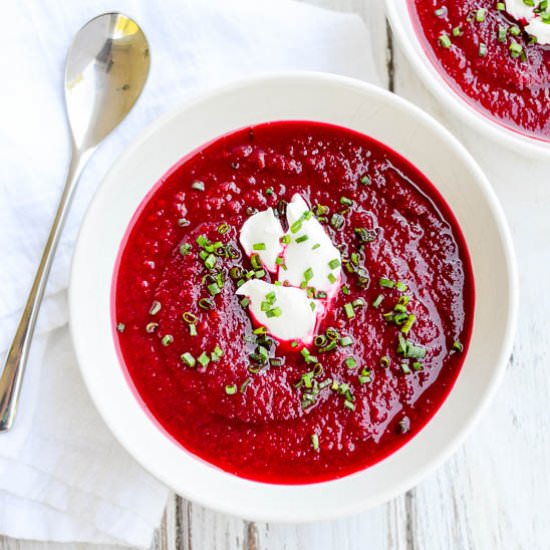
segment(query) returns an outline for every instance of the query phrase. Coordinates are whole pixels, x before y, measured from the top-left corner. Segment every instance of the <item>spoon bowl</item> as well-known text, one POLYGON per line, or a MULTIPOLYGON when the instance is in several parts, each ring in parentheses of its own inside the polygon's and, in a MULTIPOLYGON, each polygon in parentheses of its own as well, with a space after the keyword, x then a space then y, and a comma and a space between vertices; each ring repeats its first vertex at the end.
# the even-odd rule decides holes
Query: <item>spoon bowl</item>
POLYGON ((74 140, 78 148, 95 145, 103 139, 122 121, 133 106, 140 95, 145 84, 150 66, 149 47, 145 35, 135 21, 120 13, 106 13, 91 20, 83 27, 74 40, 66 61, 65 82, 65 98, 68 116, 74 140))

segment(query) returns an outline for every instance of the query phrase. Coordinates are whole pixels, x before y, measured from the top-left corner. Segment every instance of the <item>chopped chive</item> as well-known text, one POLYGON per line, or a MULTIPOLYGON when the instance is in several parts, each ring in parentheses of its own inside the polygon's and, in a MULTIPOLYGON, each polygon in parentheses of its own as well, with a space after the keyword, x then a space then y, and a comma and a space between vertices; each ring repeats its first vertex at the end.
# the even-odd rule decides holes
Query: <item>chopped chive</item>
POLYGON ((346 336, 340 339, 340 345, 343 347, 347 347, 352 345, 353 344, 353 340, 351 337, 347 336, 346 336))
POLYGON ((312 268, 309 268, 305 270, 303 275, 306 282, 310 281, 314 276, 314 274, 312 268))
POLYGON ((412 314, 410 315, 409 315, 407 320, 403 326, 402 326, 401 330, 404 334, 408 334, 414 323, 416 319, 416 315, 412 314))
POLYGON ((182 218, 178 219, 178 225, 181 227, 185 227, 190 225, 190 221, 185 218, 182 218))
POLYGON ((328 263, 329 268, 332 269, 337 269, 341 264, 340 265, 340 260, 337 258, 330 260, 328 263))
POLYGON ((262 326, 259 327, 253 330, 253 334, 258 335, 263 335, 267 334, 267 330, 266 327, 262 326))
POLYGON ((497 38, 499 42, 504 43, 506 42, 507 38, 508 26, 504 26, 500 25, 498 29, 497 38))
POLYGON ((225 393, 228 395, 233 395, 237 393, 237 389, 238 389, 236 384, 231 384, 233 385, 226 385, 225 388, 225 393))
POLYGON ((269 196, 271 196, 274 192, 273 187, 269 187, 265 189, 265 194, 269 196))
POLYGON ((352 206, 353 204, 353 200, 349 199, 348 197, 342 196, 340 198, 340 204, 341 204, 345 206, 352 206))
POLYGON ((380 366, 384 368, 386 368, 390 366, 391 362, 390 358, 387 356, 382 356, 380 359, 380 366))
POLYGON ((332 273, 329 273, 327 276, 327 278, 331 284, 333 284, 337 281, 337 277, 332 273))
POLYGON ((205 298, 201 298, 198 303, 199 307, 205 310, 211 310, 215 308, 215 304, 209 299, 205 298))
POLYGON ((318 243, 317 243, 312 246, 312 250, 314 250, 320 248, 321 245, 318 243))
POLYGON ((204 191, 205 189, 205 185, 203 181, 196 180, 191 184, 191 188, 198 191, 204 191))
POLYGON ((290 226, 290 229, 291 233, 297 233, 295 232, 301 231, 300 230, 302 226, 302 220, 300 219, 296 221, 290 226))
POLYGON ((357 365, 357 361, 354 356, 350 356, 346 358, 344 362, 347 368, 355 368, 357 365))
POLYGON ((257 251, 262 250, 266 250, 266 244, 262 242, 261 243, 257 243, 253 244, 253 250, 257 251))
POLYGON ((174 340, 173 336, 169 334, 167 334, 163 336, 161 341, 162 345, 166 347, 172 344, 174 340))
POLYGON ((117 331, 121 333, 123 333, 125 329, 126 328, 124 323, 119 322, 117 325, 117 331))
POLYGON ((182 243, 184 244, 180 245, 179 250, 180 254, 183 256, 189 255, 192 249, 192 245, 191 245, 187 243, 182 243))
POLYGON ((372 305, 374 308, 378 308, 381 304, 384 298, 385 297, 381 294, 379 294, 375 299, 372 304, 372 305))
POLYGON ((296 243, 301 243, 307 241, 309 238, 310 237, 306 234, 304 234, 296 239, 296 243))
POLYGON ((366 369, 363 369, 358 377, 358 380, 360 384, 365 384, 371 382, 372 378, 371 377, 372 374, 370 370, 366 369))
POLYGON ((319 449, 319 438, 317 434, 315 433, 311 435, 311 443, 314 451, 318 451, 319 449))
POLYGON ((464 348, 462 343, 458 340, 454 342, 452 346, 452 350, 460 353, 461 352, 462 352, 464 348))
POLYGON ((212 283, 208 285, 207 284, 207 289, 211 296, 215 296, 221 292, 221 290, 217 283, 212 283))
POLYGON ((355 404, 352 402, 347 400, 344 402, 344 406, 350 410, 353 411, 355 410, 355 404))
POLYGON ((249 378, 247 378, 243 383, 240 388, 240 393, 245 393, 247 387, 250 383, 252 380, 249 378))
POLYGON ((183 320, 187 323, 190 324, 196 323, 198 320, 197 316, 192 313, 188 311, 186 313, 185 311, 182 315, 183 320))
POLYGON ((366 185, 370 185, 371 183, 371 178, 367 175, 365 175, 361 177, 360 182, 361 184, 366 185))
POLYGON ((505 3, 503 2, 497 2, 496 5, 496 9, 500 11, 505 11, 506 9, 505 3))
POLYGON ((517 37, 518 36, 521 34, 521 30, 517 25, 513 25, 509 30, 510 34, 517 37))
POLYGON ((416 372, 422 371, 423 370, 423 366, 421 362, 420 361, 416 361, 412 363, 413 370, 416 372))
POLYGON ((349 295, 351 291, 350 291, 349 287, 344 285, 345 286, 342 286, 341 290, 344 295, 349 295))
POLYGON ((229 231, 230 227, 227 223, 223 223, 218 226, 217 230, 219 234, 225 234, 229 231))
POLYGON ((298 342, 296 341, 292 341, 290 345, 291 345, 292 348, 296 348, 298 346, 298 342))
POLYGON ((485 57, 487 54, 487 46, 485 43, 481 43, 479 44, 478 53, 479 57, 485 57))
POLYGON ((406 374, 411 374, 411 371, 408 364, 404 362, 400 364, 400 367, 403 373, 406 374))
POLYGON ((445 33, 441 33, 438 38, 440 44, 443 48, 447 49, 451 47, 452 43, 450 37, 445 33))
POLYGON ((461 24, 452 29, 452 34, 455 38, 456 37, 462 36, 463 33, 461 24))
POLYGON ((194 367, 196 363, 196 361, 194 357, 191 353, 187 352, 184 352, 180 357, 183 362, 188 366, 190 367, 194 367))
POLYGON ((260 269, 262 264, 260 258, 258 254, 253 254, 250 259, 252 267, 255 269, 260 269))
POLYGON ((408 290, 408 286, 404 283, 400 281, 397 281, 395 284, 395 288, 400 292, 405 292, 408 290))
POLYGON ((480 8, 476 10, 475 17, 476 22, 484 22, 486 18, 487 10, 486 8, 480 8))
POLYGON ((328 206, 317 204, 315 208, 315 215, 319 217, 320 216, 326 216, 329 212, 330 210, 328 206))
POLYGON ((284 235, 280 238, 280 242, 283 244, 288 244, 291 242, 291 238, 290 235, 284 235))
POLYGON ((209 364, 210 360, 209 356, 203 351, 199 356, 197 359, 197 360, 200 364, 202 367, 206 367, 209 364))
POLYGON ((349 302, 344 305, 344 311, 346 315, 347 318, 350 319, 355 317, 355 312, 353 306, 351 302, 349 302))
POLYGON ((203 247, 207 245, 209 241, 208 240, 206 237, 206 236, 201 234, 197 237, 196 241, 199 246, 203 247))
POLYGON ((215 362, 220 360, 219 359, 223 356, 223 351, 219 346, 217 343, 216 345, 211 353, 211 360, 215 362))
POLYGON ((154 333, 158 327, 159 326, 158 323, 152 322, 151 322, 147 324, 145 328, 146 332, 150 334, 154 333))
POLYGON ((206 268, 210 270, 214 268, 216 264, 217 260, 215 255, 213 254, 209 254, 204 261, 204 264, 206 268))
POLYGON ((272 309, 271 309, 266 312, 266 316, 269 318, 275 317, 279 317, 282 315, 282 311, 281 308, 277 307, 276 307, 272 309))
POLYGON ((352 302, 352 307, 353 305, 354 309, 358 308, 362 308, 366 306, 366 303, 364 299, 360 297, 359 297, 352 302))
POLYGON ((255 277, 258 278, 262 278, 266 276, 266 272, 264 269, 260 269, 255 271, 255 277))
POLYGON ((334 229, 338 230, 342 229, 343 226, 345 221, 343 216, 340 214, 336 213, 332 215, 330 220, 330 224, 334 229))
POLYGON ((196 326, 195 324, 190 324, 188 325, 189 329, 189 332, 190 336, 195 336, 197 335, 197 331, 196 326))
POLYGON ((438 17, 442 17, 446 16, 447 12, 447 11, 446 7, 440 7, 442 8, 437 8, 434 12, 434 14, 438 17))
POLYGON ((387 278, 384 277, 379 279, 379 286, 385 288, 394 288, 395 284, 395 282, 388 278, 387 278))
POLYGON ((152 315, 156 315, 161 309, 161 303, 158 301, 153 301, 149 310, 149 314, 152 315))

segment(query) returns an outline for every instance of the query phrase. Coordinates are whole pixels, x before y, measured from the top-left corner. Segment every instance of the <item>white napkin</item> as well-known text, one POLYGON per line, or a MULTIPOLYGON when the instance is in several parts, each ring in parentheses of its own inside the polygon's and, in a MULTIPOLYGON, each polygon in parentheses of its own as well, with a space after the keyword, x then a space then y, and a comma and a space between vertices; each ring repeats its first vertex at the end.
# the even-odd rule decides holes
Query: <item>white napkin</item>
POLYGON ((86 168, 56 257, 31 354, 17 422, 10 434, 0 434, 0 533, 19 538, 120 544, 147 547, 163 512, 168 490, 144 471, 125 453, 99 418, 80 379, 67 330, 66 291, 71 254, 80 220, 103 174, 140 130, 162 113, 201 90, 255 72, 301 69, 328 71, 376 81, 366 27, 357 16, 338 14, 290 1, 200 0, 118 0, 114 5, 109 0, 3 2, 0 23, 0 74, 4 75, 0 105, 0 255, 0 358, 8 347, 44 243, 65 176, 69 155, 69 139, 64 116, 62 85, 64 59, 74 33, 91 17, 114 8, 134 17, 142 25, 151 44, 152 68, 145 91, 127 120, 106 141, 86 168))

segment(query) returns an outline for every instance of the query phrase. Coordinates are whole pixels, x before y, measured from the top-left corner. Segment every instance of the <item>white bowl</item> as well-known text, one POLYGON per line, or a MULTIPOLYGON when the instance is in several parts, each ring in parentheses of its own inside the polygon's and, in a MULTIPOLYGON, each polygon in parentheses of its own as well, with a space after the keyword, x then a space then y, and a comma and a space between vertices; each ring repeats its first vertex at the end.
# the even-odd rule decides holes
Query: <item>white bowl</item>
POLYGON ((409 0, 385 0, 387 14, 392 30, 398 41, 403 51, 416 73, 431 91, 448 109, 452 111, 460 122, 465 121, 477 132, 483 133, 490 138, 503 145, 531 156, 546 157, 550 156, 550 142, 534 137, 530 137, 501 123, 476 107, 475 103, 469 100, 446 81, 440 69, 436 67, 425 52, 425 47, 421 41, 422 29, 417 29, 410 12, 409 5, 409 0))
POLYGON ((466 435, 494 392, 510 354, 517 309, 517 279, 509 232, 502 211, 488 182, 471 156, 449 132, 415 106, 381 89, 352 79, 319 74, 298 73, 252 78, 204 95, 160 119, 144 132, 110 170, 91 205, 81 229, 73 261, 70 290, 70 324, 76 352, 84 380, 102 417, 125 448, 148 470, 184 497, 221 511, 254 520, 294 522, 327 519, 348 514, 377 505, 410 488, 451 453, 466 435), (225 472, 193 456, 164 434, 145 412, 126 381, 114 346, 110 305, 111 281, 119 246, 132 215, 151 187, 175 162, 197 146, 231 130, 251 124, 286 119, 322 121, 348 127, 378 139, 406 157, 428 177, 449 203, 463 230, 471 254, 477 293, 474 328, 470 349, 454 389, 436 415, 414 439, 380 463, 342 479, 303 486, 274 485, 246 480, 225 472))

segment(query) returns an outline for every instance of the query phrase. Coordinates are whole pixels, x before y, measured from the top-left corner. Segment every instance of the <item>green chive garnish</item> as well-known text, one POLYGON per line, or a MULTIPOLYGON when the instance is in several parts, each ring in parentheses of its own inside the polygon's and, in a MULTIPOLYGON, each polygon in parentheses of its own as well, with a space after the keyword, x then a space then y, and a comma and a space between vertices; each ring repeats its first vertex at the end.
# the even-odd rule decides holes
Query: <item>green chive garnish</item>
POLYGON ((355 312, 353 306, 351 302, 349 302, 344 305, 344 311, 348 319, 351 319, 355 317, 355 312))
POLYGON ((314 451, 318 451, 319 449, 319 439, 317 434, 315 433, 311 435, 311 443, 314 451))
POLYGON ((355 368, 357 365, 357 361, 354 356, 350 356, 346 358, 344 362, 347 368, 355 368))
POLYGON ((296 243, 301 243, 307 241, 309 238, 310 237, 306 234, 304 234, 296 239, 296 243))
POLYGON ((253 250, 258 251, 262 250, 266 250, 266 244, 262 242, 263 243, 257 243, 253 244, 253 250))
POLYGON ((152 315, 156 315, 161 309, 161 303, 158 301, 153 301, 149 310, 149 314, 152 315))
POLYGON ((180 247, 179 250, 181 255, 184 256, 189 255, 192 249, 192 247, 191 245, 187 243, 183 243, 180 247))
POLYGON ((225 393, 228 395, 233 395, 237 393, 237 385, 235 384, 231 384, 233 385, 226 385, 225 388, 225 393))
POLYGON ((180 357, 183 362, 188 366, 190 367, 194 367, 196 363, 196 361, 192 354, 188 352, 184 352, 180 357))
POLYGON ((197 360, 200 364, 202 367, 206 367, 209 364, 210 360, 209 356, 203 351, 197 359, 197 360))
POLYGON ((161 341, 162 345, 166 347, 172 344, 174 340, 173 336, 169 334, 165 334, 167 335, 164 335, 161 341))
POLYGON ((123 333, 125 329, 126 328, 124 323, 118 323, 117 326, 117 331, 121 333, 123 333))
POLYGON ((390 279, 384 277, 379 279, 379 286, 385 288, 394 288, 395 284, 395 282, 390 279))
POLYGON ((464 348, 462 343, 458 340, 454 342, 452 346, 452 350, 460 353, 461 352, 462 352, 464 348))
POLYGON ((204 191, 205 189, 205 185, 203 181, 196 180, 191 184, 191 188, 198 191, 204 191))
POLYGON ((330 260, 328 263, 330 269, 337 269, 341 264, 340 265, 340 260, 337 258, 330 260))

